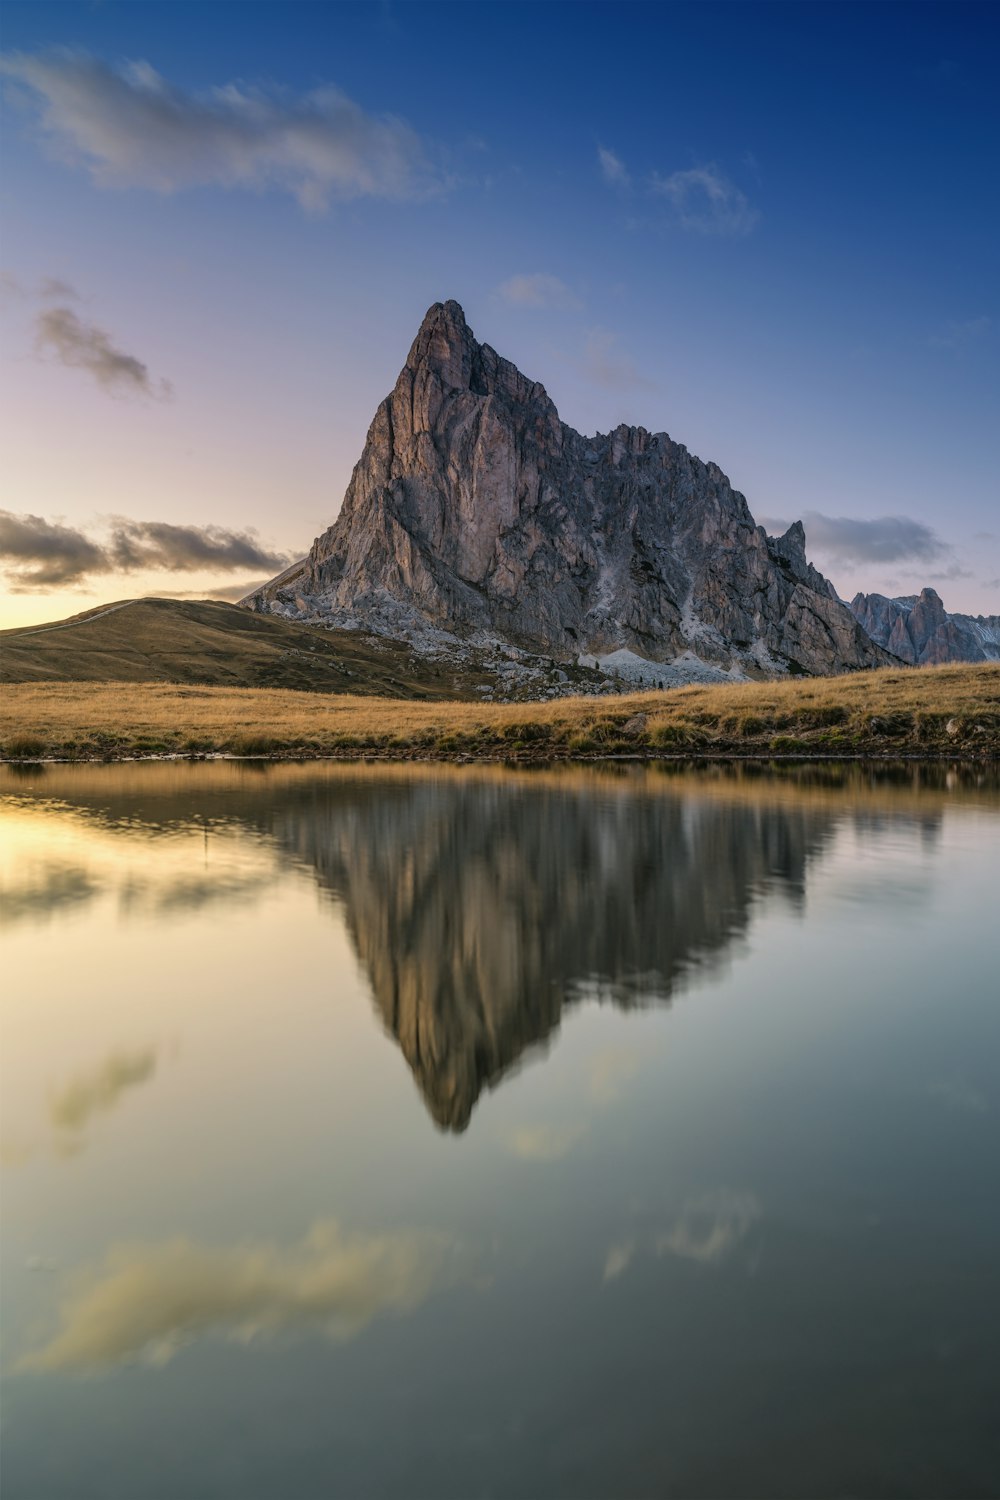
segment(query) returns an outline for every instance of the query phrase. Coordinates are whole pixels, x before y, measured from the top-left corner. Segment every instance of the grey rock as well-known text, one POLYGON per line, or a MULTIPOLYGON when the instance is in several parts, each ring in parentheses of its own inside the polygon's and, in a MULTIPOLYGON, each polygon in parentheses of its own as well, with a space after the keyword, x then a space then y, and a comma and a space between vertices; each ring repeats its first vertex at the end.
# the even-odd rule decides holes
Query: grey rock
POLYGON ((647 660, 669 662, 686 652, 726 668, 827 673, 888 664, 890 656, 870 639, 827 581, 807 561, 801 522, 776 539, 756 525, 745 500, 714 463, 704 463, 666 434, 623 425, 611 433, 584 437, 562 422, 546 390, 474 337, 457 302, 430 308, 392 392, 379 406, 335 523, 316 540, 307 558, 243 601, 252 608, 400 633, 414 624, 468 633, 485 632, 564 660, 626 649, 647 660))
POLYGON ((858 593, 850 604, 851 611, 870 637, 905 662, 915 665, 932 665, 953 662, 1000 661, 1000 616, 975 616, 948 613, 935 589, 927 587, 919 595, 890 598, 882 595, 858 593))

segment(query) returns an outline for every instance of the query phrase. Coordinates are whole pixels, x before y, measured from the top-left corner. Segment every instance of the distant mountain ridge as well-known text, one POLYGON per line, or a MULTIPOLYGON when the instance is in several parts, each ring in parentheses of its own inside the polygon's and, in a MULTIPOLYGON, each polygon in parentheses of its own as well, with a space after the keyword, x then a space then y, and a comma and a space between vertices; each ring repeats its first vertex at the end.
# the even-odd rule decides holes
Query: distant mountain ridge
POLYGON ((950 662, 1000 661, 1000 616, 977 616, 949 613, 935 590, 927 586, 917 595, 889 598, 884 595, 857 593, 849 608, 871 638, 903 661, 913 665, 938 665, 950 662))
POLYGON ((392 392, 379 406, 337 518, 303 560, 242 601, 251 609, 295 619, 357 624, 391 635, 421 626, 495 637, 562 659, 629 653, 654 663, 688 659, 763 672, 831 673, 890 664, 893 659, 867 635, 827 580, 807 562, 803 526, 797 521, 781 538, 769 538, 717 465, 704 463, 666 435, 623 425, 610 434, 584 437, 562 422, 545 389, 475 338, 456 301, 430 307, 392 392))

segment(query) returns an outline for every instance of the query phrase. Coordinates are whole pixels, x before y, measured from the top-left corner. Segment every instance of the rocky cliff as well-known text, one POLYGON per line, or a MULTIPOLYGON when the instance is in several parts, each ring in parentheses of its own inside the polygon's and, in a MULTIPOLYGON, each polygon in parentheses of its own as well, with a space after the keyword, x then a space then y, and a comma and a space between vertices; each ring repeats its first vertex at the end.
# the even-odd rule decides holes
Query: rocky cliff
POLYGON ((953 662, 1000 661, 1000 616, 973 616, 948 613, 934 588, 924 588, 919 595, 891 598, 876 594, 858 593, 850 604, 851 611, 870 637, 903 661, 915 665, 935 665, 953 662))
POLYGON ((829 583, 807 562, 801 522, 777 540, 756 525, 745 500, 716 465, 701 461, 665 434, 623 425, 608 435, 582 436, 562 422, 546 390, 474 337, 457 302, 430 308, 393 390, 378 409, 336 521, 314 544, 307 558, 244 601, 249 607, 295 617, 357 623, 389 633, 417 621, 464 633, 482 632, 561 658, 626 651, 663 663, 688 653, 719 665, 823 673, 883 665, 890 659, 868 637, 829 583))

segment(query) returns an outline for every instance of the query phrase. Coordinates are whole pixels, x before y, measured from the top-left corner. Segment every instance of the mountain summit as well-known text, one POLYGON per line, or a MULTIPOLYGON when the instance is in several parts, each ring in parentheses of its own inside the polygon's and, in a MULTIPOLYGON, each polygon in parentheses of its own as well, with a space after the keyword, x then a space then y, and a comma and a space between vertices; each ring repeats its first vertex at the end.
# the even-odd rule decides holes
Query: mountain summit
POLYGON ((883 665, 892 658, 872 642, 830 585, 806 560, 804 530, 798 521, 781 538, 769 538, 717 465, 704 463, 666 435, 623 425, 609 434, 584 437, 562 422, 545 389, 475 338, 457 301, 429 308, 394 388, 376 413, 335 523, 315 541, 307 558, 243 601, 249 607, 292 617, 356 623, 391 634, 415 623, 467 634, 479 632, 561 658, 626 651, 659 663, 693 656, 718 665, 822 673, 883 665))

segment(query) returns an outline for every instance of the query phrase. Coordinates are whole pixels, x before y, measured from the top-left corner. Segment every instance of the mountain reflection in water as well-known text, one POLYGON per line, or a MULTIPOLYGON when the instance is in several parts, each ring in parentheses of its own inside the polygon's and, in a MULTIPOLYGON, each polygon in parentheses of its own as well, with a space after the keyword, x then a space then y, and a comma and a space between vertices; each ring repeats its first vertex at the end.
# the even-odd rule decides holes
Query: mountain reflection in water
POLYGON ((995 1196, 1000 1010, 995 1003, 997 776, 928 768, 472 768, 179 762, 0 772, 4 1048, 2 1057, 4 1494, 50 1500, 361 1495, 383 1500, 465 1500, 470 1495, 719 1500, 719 1496, 992 1495, 997 1475, 995 1341, 1000 1214, 995 1196))
MULTIPOLYGON (((558 1028, 564 1008, 588 996, 625 1007, 669 1003, 679 987, 725 963, 751 924, 756 903, 776 898, 801 907, 810 870, 845 819, 874 832, 891 819, 916 820, 925 839, 935 839, 947 797, 996 797, 995 779, 984 773, 807 770, 777 783, 750 772, 717 771, 709 780, 648 770, 535 774, 232 765, 224 766, 59 769, 50 782, 59 800, 46 799, 47 778, 5 782, 12 801, 75 814, 121 834, 191 828, 190 794, 196 785, 204 835, 241 829, 257 837, 280 860, 308 870, 340 908, 384 1025, 401 1047, 434 1122, 448 1131, 465 1130, 478 1098, 558 1028)), ((260 866, 183 876, 151 893, 134 872, 118 893, 123 913, 152 899, 160 911, 212 901, 251 900, 269 881, 260 866)), ((8 917, 86 901, 103 887, 91 870, 66 866, 15 893, 8 917)))

